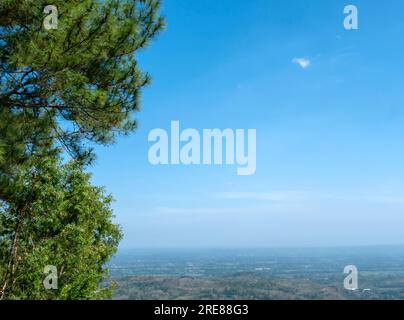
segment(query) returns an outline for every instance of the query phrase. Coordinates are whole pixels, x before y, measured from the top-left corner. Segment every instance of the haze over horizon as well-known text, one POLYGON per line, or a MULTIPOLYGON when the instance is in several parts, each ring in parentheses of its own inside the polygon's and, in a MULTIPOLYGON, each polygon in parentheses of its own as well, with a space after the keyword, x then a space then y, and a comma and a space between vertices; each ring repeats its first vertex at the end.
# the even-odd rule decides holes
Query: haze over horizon
MULTIPOLYGON (((190 251, 194 250, 199 251, 207 251, 212 250, 216 251, 229 250, 279 250, 283 251, 294 250, 338 250, 342 249, 365 250, 376 251, 386 249, 404 249, 404 243, 398 243, 396 244, 389 244, 379 245, 375 244, 361 245, 351 245, 343 246, 339 245, 331 246, 323 246, 319 245, 315 246, 268 246, 257 247, 249 246, 240 247, 206 246, 202 246, 198 247, 194 246, 170 247, 156 247, 146 246, 142 247, 130 246, 120 246, 118 252, 134 250, 136 251, 140 250, 151 251, 190 251)), ((402 252, 404 255, 404 250, 402 252)))

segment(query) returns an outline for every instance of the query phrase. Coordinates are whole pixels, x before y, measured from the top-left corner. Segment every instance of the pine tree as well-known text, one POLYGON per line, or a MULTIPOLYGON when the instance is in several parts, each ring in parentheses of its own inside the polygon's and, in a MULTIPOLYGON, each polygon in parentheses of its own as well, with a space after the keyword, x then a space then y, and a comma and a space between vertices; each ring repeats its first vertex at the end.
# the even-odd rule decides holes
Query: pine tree
POLYGON ((140 108, 141 89, 150 83, 150 76, 138 67, 137 56, 164 27, 164 20, 159 14, 160 0, 51 0, 58 11, 58 29, 48 30, 43 25, 45 16, 44 9, 50 2, 46 0, 1 0, 0 5, 0 299, 87 299, 104 297, 110 291, 98 289, 99 283, 106 273, 105 264, 116 249, 121 235, 118 227, 112 223, 111 199, 101 189, 91 185, 84 168, 94 159, 93 144, 111 145, 119 134, 128 134, 135 130, 137 125, 134 115, 140 108), (55 265, 59 272, 59 290, 45 290, 42 284, 44 265, 55 265), (72 160, 66 165, 62 160, 66 152, 72 160))
MULTIPOLYGON (((136 56, 140 49, 145 48, 164 26, 163 18, 159 16, 160 0, 53 0, 53 4, 58 10, 58 29, 48 31, 43 25, 45 16, 44 9, 49 1, 39 0, 3 0, 0 5, 0 107, 9 111, 1 114, 1 122, 7 120, 11 126, 20 126, 18 137, 12 143, 27 152, 25 146, 48 138, 55 139, 75 158, 87 162, 94 156, 88 142, 107 144, 113 142, 117 134, 128 134, 136 128, 136 122, 132 115, 140 108, 139 101, 141 89, 150 83, 150 76, 139 69, 136 56), (51 129, 51 136, 47 133, 51 129)), ((23 156, 15 149, 14 159, 8 159, 8 163, 18 162, 23 156)), ((0 146, 0 154, 4 154, 4 147, 0 146)))

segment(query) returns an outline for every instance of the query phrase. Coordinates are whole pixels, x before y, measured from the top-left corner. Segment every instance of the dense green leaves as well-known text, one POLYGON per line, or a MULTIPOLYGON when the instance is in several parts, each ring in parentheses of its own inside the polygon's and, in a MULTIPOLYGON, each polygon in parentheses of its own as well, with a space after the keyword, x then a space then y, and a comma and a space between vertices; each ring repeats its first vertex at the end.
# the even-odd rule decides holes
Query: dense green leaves
POLYGON ((136 59, 137 51, 147 46, 149 42, 163 27, 163 20, 158 14, 159 0, 55 0, 51 3, 58 8, 59 21, 57 30, 47 30, 42 26, 45 15, 42 11, 49 1, 35 0, 19 0, 17 1, 2 1, 0 5, 0 107, 12 110, 16 124, 21 114, 32 118, 24 123, 27 128, 38 127, 37 122, 42 117, 49 117, 48 126, 52 128, 52 137, 56 138, 74 157, 87 159, 91 156, 90 149, 83 144, 89 140, 104 144, 112 142, 117 133, 127 134, 136 128, 136 122, 132 114, 139 109, 140 89, 149 83, 151 77, 139 69, 136 59))
POLYGON ((19 299, 85 299, 102 297, 109 293, 107 289, 99 290, 98 285, 105 275, 104 265, 115 251, 121 237, 120 228, 112 223, 111 197, 105 195, 103 189, 91 186, 89 174, 85 173, 77 163, 62 164, 54 159, 39 159, 34 170, 22 171, 19 175, 13 200, 9 205, 3 204, 0 209, 0 286, 4 291, 4 298, 19 299), (53 265, 57 267, 59 277, 57 290, 46 290, 42 283, 45 278, 44 269, 48 265, 53 265))
POLYGON ((102 189, 92 186, 84 167, 94 158, 91 143, 111 144, 118 134, 128 134, 136 128, 134 113, 138 111, 141 89, 151 81, 149 75, 139 69, 136 57, 139 50, 144 49, 165 25, 159 14, 160 0, 51 0, 58 10, 58 28, 53 30, 44 29, 44 8, 51 3, 43 0, 1 0, 0 5, 0 299, 89 299, 107 297, 110 290, 98 288, 105 274, 105 264, 117 248, 121 234, 119 228, 112 221, 111 198, 105 195, 102 189), (49 264, 57 267, 60 287, 56 290, 46 290, 43 285, 44 269, 49 264), (64 163, 65 155, 71 156, 68 164, 64 163))

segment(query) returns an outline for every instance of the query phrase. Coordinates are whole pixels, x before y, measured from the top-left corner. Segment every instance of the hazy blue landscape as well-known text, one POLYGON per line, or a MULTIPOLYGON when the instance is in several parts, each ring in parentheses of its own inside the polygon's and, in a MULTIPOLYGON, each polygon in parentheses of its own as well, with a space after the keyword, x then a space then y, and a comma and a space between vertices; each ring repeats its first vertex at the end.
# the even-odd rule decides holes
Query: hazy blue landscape
POLYGON ((123 299, 404 299, 404 246, 382 246, 378 247, 324 248, 246 249, 131 249, 121 250, 111 262, 111 277, 119 286, 114 298, 123 299), (345 290, 343 284, 345 276, 343 268, 348 265, 355 265, 359 272, 359 289, 354 291, 345 290))

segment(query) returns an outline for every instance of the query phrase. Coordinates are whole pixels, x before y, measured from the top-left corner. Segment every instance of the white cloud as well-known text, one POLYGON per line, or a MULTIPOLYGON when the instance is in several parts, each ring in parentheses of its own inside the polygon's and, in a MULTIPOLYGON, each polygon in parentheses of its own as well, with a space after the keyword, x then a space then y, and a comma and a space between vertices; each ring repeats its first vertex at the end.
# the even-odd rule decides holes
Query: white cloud
POLYGON ((306 69, 311 66, 311 61, 309 59, 305 58, 295 58, 291 61, 295 64, 298 64, 301 68, 306 69))

